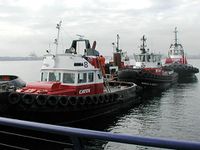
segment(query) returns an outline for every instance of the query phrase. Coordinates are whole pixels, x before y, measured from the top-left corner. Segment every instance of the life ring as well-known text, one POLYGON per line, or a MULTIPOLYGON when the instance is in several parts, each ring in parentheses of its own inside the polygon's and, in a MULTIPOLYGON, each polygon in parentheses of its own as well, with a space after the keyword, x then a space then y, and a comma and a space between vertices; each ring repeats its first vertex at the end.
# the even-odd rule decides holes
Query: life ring
POLYGON ((33 96, 29 94, 26 94, 22 96, 22 100, 24 104, 31 105, 34 101, 34 100, 33 96))
POLYGON ((45 95, 37 95, 36 98, 36 103, 41 106, 44 106, 46 103, 46 99, 45 95))
POLYGON ((69 98, 65 96, 61 96, 59 97, 58 98, 58 103, 62 106, 67 106, 69 104, 68 99, 69 98))
POLYGON ((70 97, 69 97, 68 101, 69 99, 69 104, 73 106, 76 106, 77 105, 77 101, 76 97, 72 97, 74 96, 70 97))
POLYGON ((15 93, 14 91, 14 93, 10 93, 9 96, 8 101, 9 103, 14 105, 18 103, 20 101, 20 97, 19 93, 15 93))
POLYGON ((47 97, 47 102, 50 106, 54 106, 57 105, 58 101, 57 97, 52 95, 47 97))

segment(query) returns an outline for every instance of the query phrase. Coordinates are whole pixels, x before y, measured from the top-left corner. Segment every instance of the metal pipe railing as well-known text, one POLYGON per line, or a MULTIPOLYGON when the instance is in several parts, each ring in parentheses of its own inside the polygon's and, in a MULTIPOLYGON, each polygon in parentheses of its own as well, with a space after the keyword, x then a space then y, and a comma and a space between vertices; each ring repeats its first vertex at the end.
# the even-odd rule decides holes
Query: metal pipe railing
POLYGON ((74 145, 74 149, 82 149, 82 146, 80 140, 84 138, 91 139, 95 139, 107 141, 108 141, 131 144, 137 145, 155 147, 162 148, 175 149, 190 150, 195 150, 200 149, 200 142, 189 141, 175 140, 168 139, 164 138, 159 138, 149 137, 137 136, 122 134, 118 134, 91 130, 83 129, 53 125, 43 123, 39 123, 14 119, 12 119, 0 117, 0 125, 25 129, 36 131, 46 132, 47 133, 51 133, 59 135, 63 135, 71 138, 74 145))

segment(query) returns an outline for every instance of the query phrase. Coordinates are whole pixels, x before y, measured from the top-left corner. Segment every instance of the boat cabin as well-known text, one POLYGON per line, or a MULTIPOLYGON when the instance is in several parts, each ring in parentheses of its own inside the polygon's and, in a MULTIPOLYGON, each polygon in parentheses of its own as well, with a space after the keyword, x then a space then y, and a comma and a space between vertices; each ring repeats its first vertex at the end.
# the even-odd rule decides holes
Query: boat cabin
POLYGON ((177 32, 177 28, 176 27, 174 32, 175 34, 175 42, 173 45, 172 43, 168 52, 168 57, 165 62, 165 64, 177 63, 186 64, 187 64, 187 60, 185 56, 184 50, 182 45, 178 43, 177 34, 178 30, 177 32))
POLYGON ((28 83, 26 87, 21 90, 21 92, 27 93, 26 92, 34 91, 31 93, 36 93, 56 95, 84 95, 99 94, 104 92, 104 88, 102 72, 99 68, 97 68, 90 63, 86 58, 79 54, 66 53, 64 54, 56 54, 58 55, 49 54, 45 55, 43 60, 43 64, 41 70, 40 77, 40 81, 38 82, 32 83, 28 83))
POLYGON ((55 56, 57 57, 51 56, 49 55, 45 56, 43 65, 41 71, 41 81, 44 82, 60 82, 62 87, 69 86, 74 89, 75 89, 77 94, 84 94, 84 93, 80 91, 84 90, 93 94, 102 93, 103 91, 103 78, 101 70, 98 68, 96 68, 88 62, 85 58, 80 55, 75 55, 67 53, 66 54, 62 54, 55 56))
POLYGON ((95 81, 95 82, 102 82, 102 74, 100 70, 95 68, 85 59, 81 56, 80 55, 64 54, 60 54, 56 56, 56 58, 52 55, 46 55, 44 59, 43 65, 41 71, 41 81, 45 81, 54 82, 54 81, 63 83, 64 84, 69 84, 76 85, 84 83, 91 83, 95 81), (99 77, 95 80, 95 74, 99 77))
POLYGON ((145 50, 147 49, 144 47, 148 46, 145 44, 147 39, 146 40, 145 35, 143 35, 143 37, 141 39, 142 43, 140 47, 140 49, 141 53, 139 54, 134 54, 135 62, 136 60, 135 66, 132 67, 135 68, 160 68, 162 65, 161 60, 161 56, 160 54, 150 53, 149 54, 149 49, 145 50))
POLYGON ((134 57, 136 62, 134 68, 158 68, 162 66, 161 60, 161 56, 160 54, 156 54, 150 53, 152 54, 146 53, 144 54, 138 54, 136 55, 135 53, 134 57))
POLYGON ((181 44, 172 44, 170 47, 170 49, 168 53, 168 55, 170 58, 174 58, 177 59, 175 58, 179 59, 183 57, 184 56, 184 52, 183 48, 181 44))

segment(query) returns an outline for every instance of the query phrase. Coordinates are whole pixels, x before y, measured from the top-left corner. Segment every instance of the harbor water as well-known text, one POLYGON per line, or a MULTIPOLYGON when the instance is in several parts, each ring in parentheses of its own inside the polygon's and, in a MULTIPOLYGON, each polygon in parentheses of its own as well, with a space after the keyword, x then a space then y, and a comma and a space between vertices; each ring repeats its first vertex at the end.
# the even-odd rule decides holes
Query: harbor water
MULTIPOLYGON (((140 105, 123 110, 101 118, 95 122, 89 122, 84 124, 74 125, 77 127, 117 133, 146 136, 153 137, 158 137, 174 139, 196 141, 200 142, 200 86, 200 82, 198 82, 198 78, 200 81, 200 73, 196 74, 197 79, 175 84, 170 88, 162 92, 156 91, 148 91, 144 93, 143 101, 140 105)), ((42 61, 1 61, 0 66, 1 74, 7 74, 18 75, 23 81, 28 82, 39 81, 39 74, 42 61)), ((109 143, 96 142, 93 146, 99 149, 105 149, 112 150, 117 149, 124 150, 137 149, 135 150, 144 149, 152 149, 138 146, 127 145, 108 142, 109 143)), ((200 60, 196 59, 191 59, 187 61, 196 67, 200 68, 200 60)))

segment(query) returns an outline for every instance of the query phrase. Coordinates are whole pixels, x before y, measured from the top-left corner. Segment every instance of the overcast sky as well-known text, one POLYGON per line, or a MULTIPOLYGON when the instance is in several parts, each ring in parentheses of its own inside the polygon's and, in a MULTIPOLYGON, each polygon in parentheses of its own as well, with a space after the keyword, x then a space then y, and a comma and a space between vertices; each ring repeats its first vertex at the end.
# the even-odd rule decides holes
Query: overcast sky
POLYGON ((54 49, 53 41, 56 37, 57 31, 55 27, 58 22, 62 19, 62 25, 60 45, 60 52, 69 47, 73 39, 77 38, 76 34, 80 34, 83 35, 91 41, 96 40, 97 42, 97 48, 103 55, 111 55, 113 50, 111 43, 116 41, 116 35, 120 33, 120 47, 129 54, 140 52, 138 48, 141 43, 140 39, 144 33, 147 38, 147 42, 148 46, 152 51, 159 52, 166 54, 169 47, 174 39, 174 35, 173 31, 175 26, 178 26, 179 35, 179 40, 182 44, 187 54, 200 54, 200 0, 0 0, 0 56, 26 56, 33 52, 39 55, 45 54, 45 50, 49 48, 54 49))

